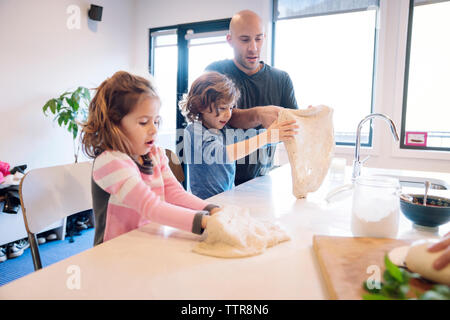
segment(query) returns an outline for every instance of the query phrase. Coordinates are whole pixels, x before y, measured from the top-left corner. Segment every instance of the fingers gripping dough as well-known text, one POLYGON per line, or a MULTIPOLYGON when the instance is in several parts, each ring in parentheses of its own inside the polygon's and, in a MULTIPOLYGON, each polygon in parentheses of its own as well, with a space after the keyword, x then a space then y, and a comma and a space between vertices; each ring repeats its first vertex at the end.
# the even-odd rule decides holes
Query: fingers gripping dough
POLYGON ((278 118, 279 122, 290 120, 296 120, 299 127, 299 134, 293 139, 284 143, 287 150, 292 173, 293 193, 296 198, 302 198, 306 197, 307 193, 316 191, 320 186, 328 171, 333 156, 335 143, 334 138, 334 132, 332 118, 333 114, 333 110, 326 106, 322 105, 301 110, 284 109, 280 111, 278 118))
POLYGON ((442 252, 430 252, 426 249, 434 242, 430 241, 419 241, 411 246, 406 257, 405 261, 407 268, 414 272, 419 274, 425 278, 436 282, 441 284, 450 285, 450 265, 448 265, 439 271, 434 269, 433 264, 438 257, 444 253, 442 252))
POLYGON ((278 226, 267 221, 262 221, 252 218, 249 214, 247 209, 232 206, 228 206, 219 212, 213 215, 209 218, 205 232, 206 238, 201 242, 196 245, 193 249, 194 252, 201 254, 218 257, 231 258, 251 256, 263 253, 266 248, 273 246, 279 243, 290 239, 288 235, 278 226))

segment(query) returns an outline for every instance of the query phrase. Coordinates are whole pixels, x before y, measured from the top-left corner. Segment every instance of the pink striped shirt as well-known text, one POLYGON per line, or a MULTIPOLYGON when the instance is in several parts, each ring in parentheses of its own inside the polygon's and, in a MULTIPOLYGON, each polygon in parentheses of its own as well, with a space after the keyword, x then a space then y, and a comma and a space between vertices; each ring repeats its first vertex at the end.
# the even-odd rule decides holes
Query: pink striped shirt
POLYGON ((148 154, 153 164, 153 173, 149 174, 139 165, 126 154, 116 151, 105 151, 96 158, 93 166, 92 183, 93 203, 96 225, 94 244, 98 244, 128 232, 152 221, 161 224, 196 233, 201 233, 201 217, 215 206, 209 204, 205 201, 185 191, 175 177, 170 169, 166 155, 159 147, 155 147, 148 154))

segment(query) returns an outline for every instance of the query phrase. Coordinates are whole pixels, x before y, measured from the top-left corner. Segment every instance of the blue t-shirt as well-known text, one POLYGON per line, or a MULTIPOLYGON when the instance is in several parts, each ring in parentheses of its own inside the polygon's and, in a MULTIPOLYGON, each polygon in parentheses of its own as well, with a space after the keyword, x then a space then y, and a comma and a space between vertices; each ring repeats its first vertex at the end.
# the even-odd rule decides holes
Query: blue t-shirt
MULTIPOLYGON (((274 105, 292 109, 298 109, 292 81, 286 72, 270 66, 262 62, 262 68, 254 74, 248 75, 238 68, 232 59, 228 59, 211 63, 206 69, 208 71, 216 71, 229 77, 235 84, 238 88, 241 94, 237 106, 240 109, 248 109, 257 106, 263 106, 274 105)), ((235 184, 238 185, 259 176, 264 175, 272 168, 275 147, 271 146, 265 146, 237 162, 235 184)), ((262 129, 261 125, 254 129, 262 129)))
POLYGON ((227 126, 220 130, 216 129, 208 129, 199 122, 190 123, 185 129, 184 140, 184 158, 188 167, 189 183, 190 191, 195 195, 202 199, 208 198, 224 191, 229 190, 234 186, 234 182, 236 166, 234 161, 229 162, 226 152, 226 145, 235 143, 234 130, 227 126))

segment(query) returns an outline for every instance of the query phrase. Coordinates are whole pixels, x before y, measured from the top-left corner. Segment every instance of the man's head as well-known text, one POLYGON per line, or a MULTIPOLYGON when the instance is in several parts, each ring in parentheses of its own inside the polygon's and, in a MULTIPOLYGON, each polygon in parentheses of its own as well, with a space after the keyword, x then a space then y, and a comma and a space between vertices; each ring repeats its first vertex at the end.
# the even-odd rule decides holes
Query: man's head
POLYGON ((229 33, 227 36, 227 40, 234 51, 234 61, 237 67, 244 72, 250 75, 256 73, 260 68, 260 53, 265 37, 264 29, 262 19, 255 13, 249 10, 243 10, 234 15, 231 19, 229 33))

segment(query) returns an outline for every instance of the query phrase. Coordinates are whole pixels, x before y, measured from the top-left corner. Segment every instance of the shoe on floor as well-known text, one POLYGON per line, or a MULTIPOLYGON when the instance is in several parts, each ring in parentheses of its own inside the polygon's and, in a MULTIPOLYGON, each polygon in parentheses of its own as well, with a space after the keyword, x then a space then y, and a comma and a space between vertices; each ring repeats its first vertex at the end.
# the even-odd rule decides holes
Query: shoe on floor
POLYGON ((55 233, 51 233, 47 235, 46 240, 49 241, 55 240, 57 239, 57 235, 55 233))
POLYGON ((6 249, 5 247, 0 247, 0 262, 6 261, 7 260, 6 249))
POLYGON ((15 242, 15 243, 18 248, 24 250, 30 247, 30 245, 27 239, 22 239, 15 242))
POLYGON ((25 239, 22 239, 15 242, 8 244, 7 250, 7 254, 8 258, 13 258, 18 257, 22 255, 25 249, 26 249, 30 246, 29 242, 25 239))
POLYGON ((81 230, 89 229, 88 228, 88 226, 86 225, 87 224, 81 221, 77 221, 77 228, 81 230))
POLYGON ((24 250, 24 249, 19 248, 15 242, 13 243, 8 244, 7 251, 7 255, 9 259, 15 258, 20 256, 23 254, 24 250))
POLYGON ((37 241, 39 245, 42 244, 46 243, 46 238, 43 236, 41 236, 37 238, 37 241))

